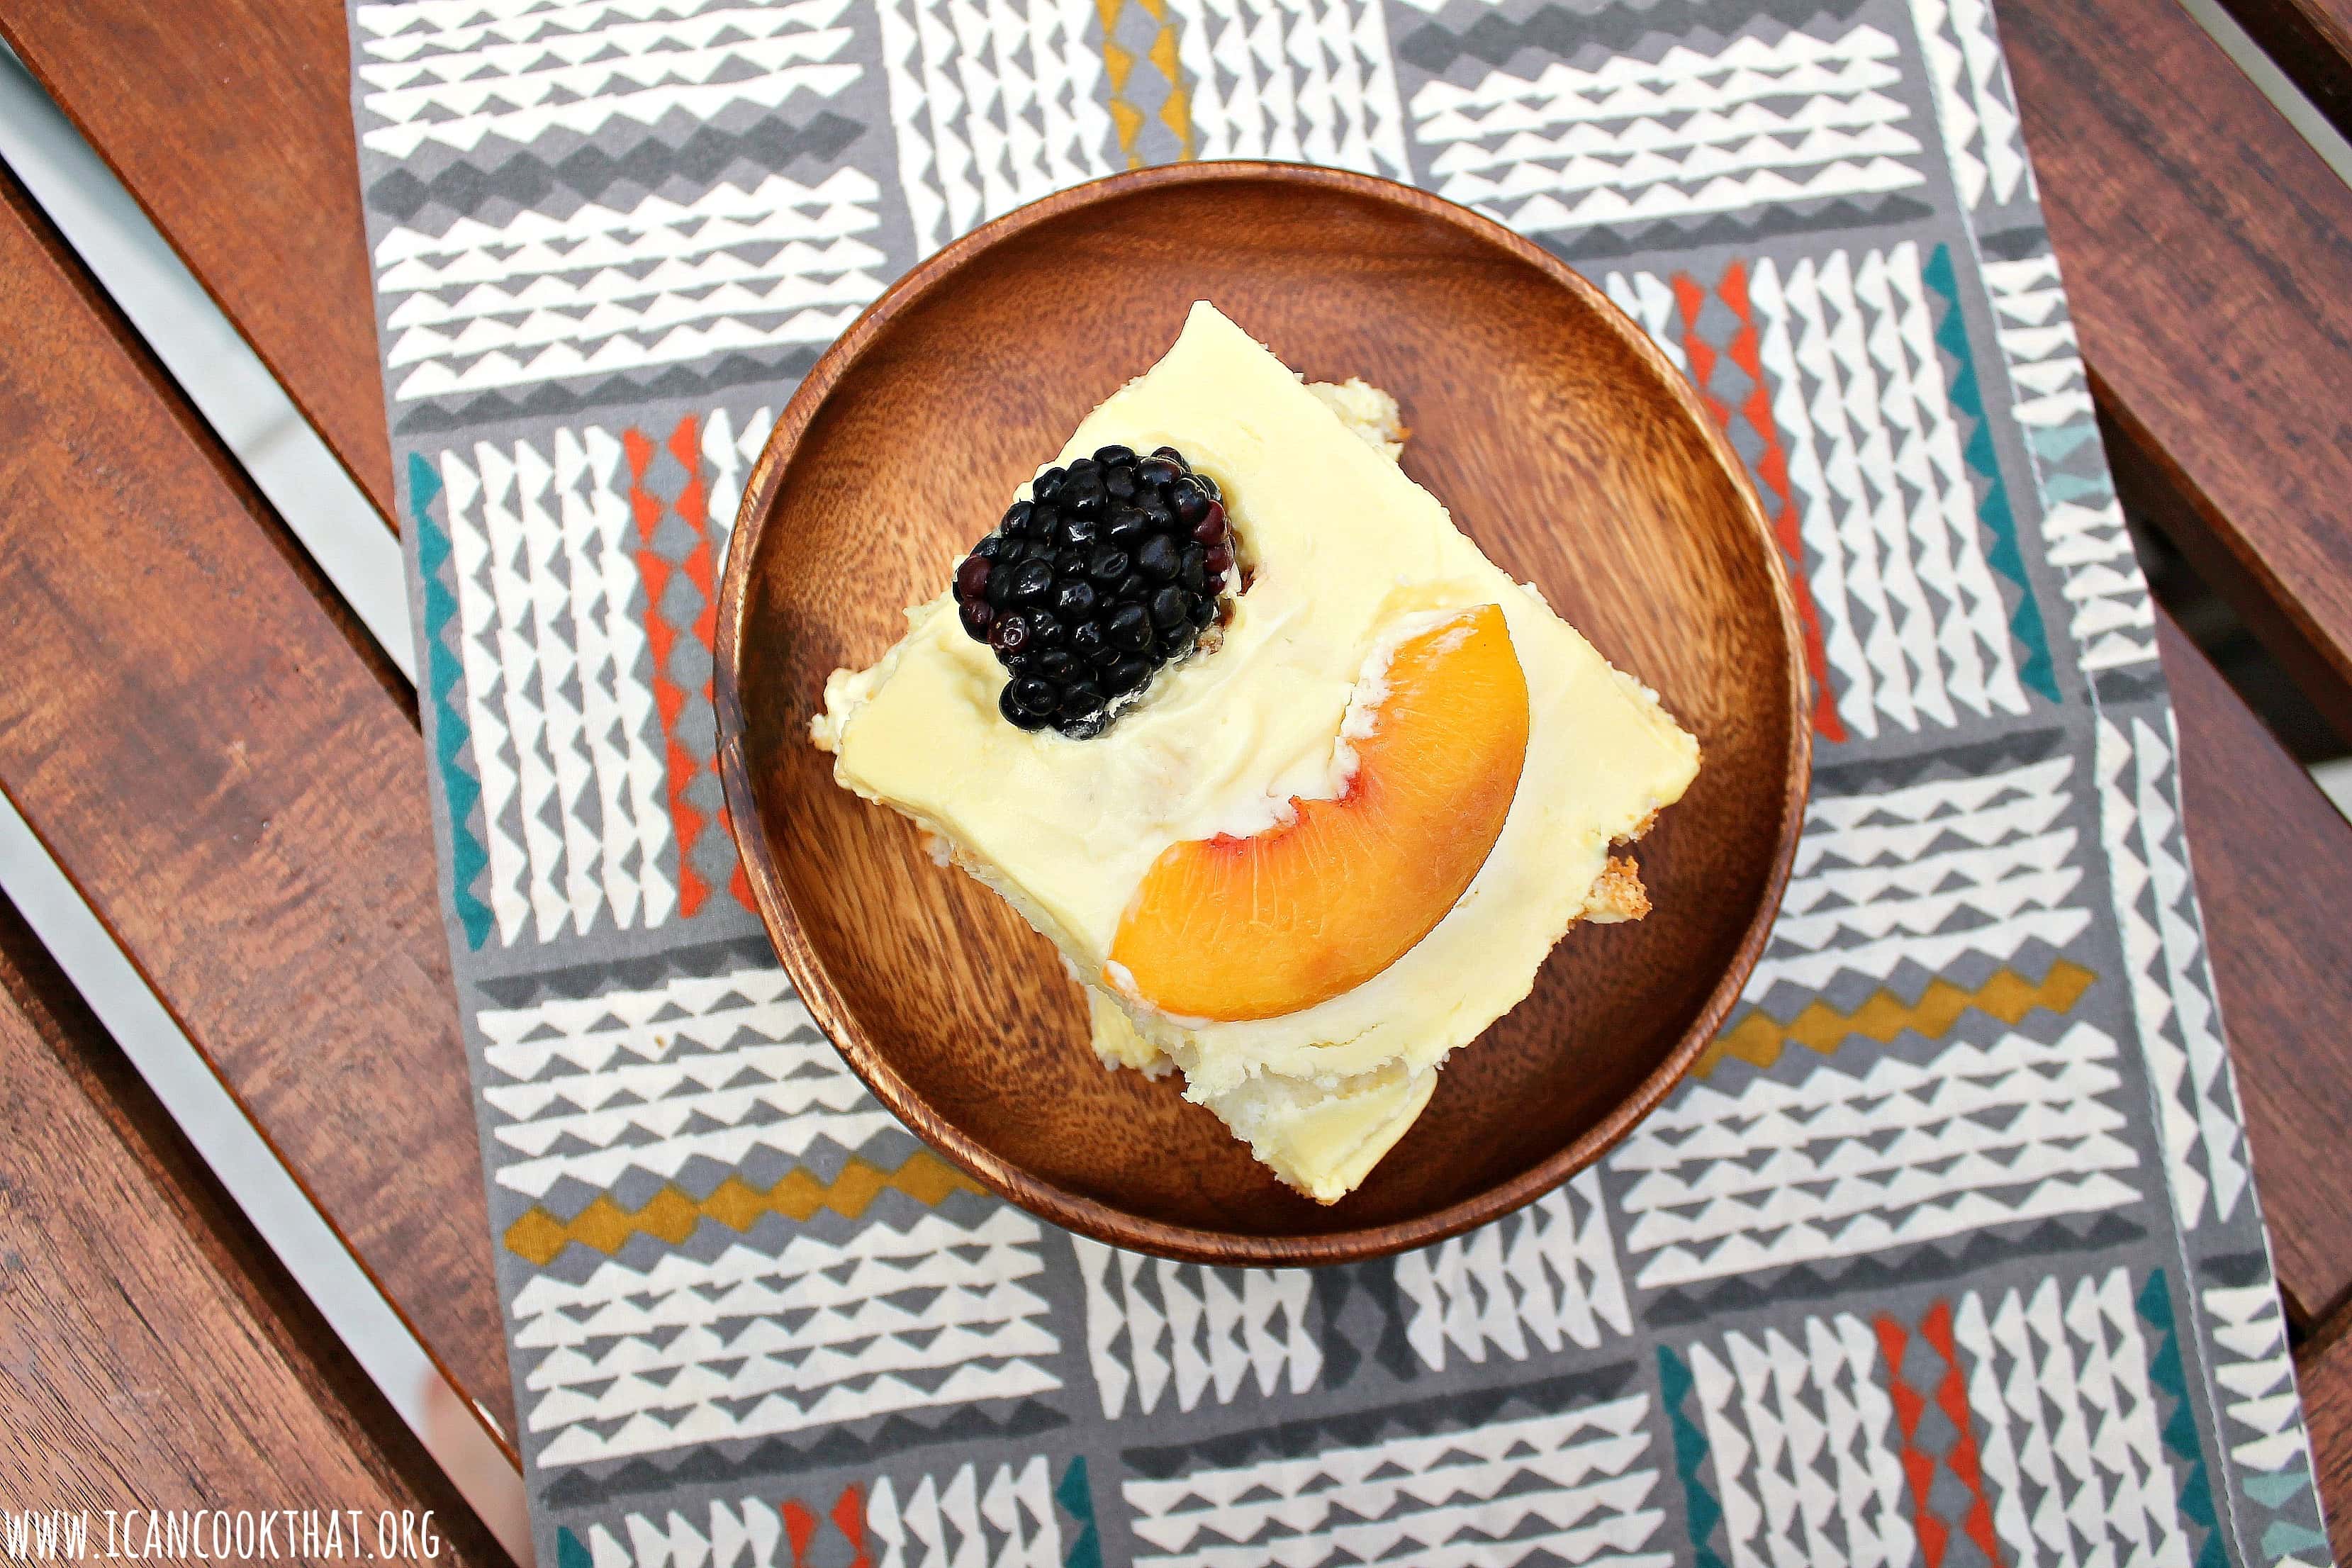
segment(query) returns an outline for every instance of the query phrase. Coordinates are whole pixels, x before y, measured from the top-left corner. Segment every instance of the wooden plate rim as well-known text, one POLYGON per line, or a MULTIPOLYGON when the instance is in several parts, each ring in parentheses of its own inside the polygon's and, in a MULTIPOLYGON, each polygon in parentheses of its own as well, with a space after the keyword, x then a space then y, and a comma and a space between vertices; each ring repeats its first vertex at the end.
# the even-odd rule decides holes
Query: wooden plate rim
POLYGON ((1503 1216, 1556 1188, 1611 1149, 1680 1081, 1734 1005, 1767 941, 1790 871, 1811 782, 1810 684, 1801 661, 1802 642, 1785 560, 1744 467, 1682 374, 1611 299, 1547 250, 1487 218, 1425 191, 1373 176, 1314 165, 1240 160, 1162 165, 1129 171, 1060 191, 1002 216, 961 237, 898 279, 820 357, 779 417, 747 482, 725 562, 715 641, 714 700, 719 733, 718 758, 730 826, 768 934, 813 1018, 880 1102, 926 1142, 1008 1200, 1064 1227, 1112 1245, 1190 1262, 1247 1266, 1318 1266, 1377 1258, 1434 1243, 1503 1216), (1594 310, 1662 380, 1731 486, 1766 563, 1785 650, 1789 721, 1781 826, 1764 896, 1706 1004, 1667 1057, 1605 1118, 1559 1152, 1508 1181, 1415 1218, 1308 1235, 1248 1236, 1177 1225, 1133 1214, 1045 1181, 1003 1160, 937 1113, 860 1029, 806 937, 761 824, 744 747, 745 723, 740 682, 750 569, 793 453, 818 410, 866 346, 896 318, 982 251, 1080 207, 1160 187, 1254 180, 1323 187, 1399 206, 1447 224, 1540 271, 1594 310))

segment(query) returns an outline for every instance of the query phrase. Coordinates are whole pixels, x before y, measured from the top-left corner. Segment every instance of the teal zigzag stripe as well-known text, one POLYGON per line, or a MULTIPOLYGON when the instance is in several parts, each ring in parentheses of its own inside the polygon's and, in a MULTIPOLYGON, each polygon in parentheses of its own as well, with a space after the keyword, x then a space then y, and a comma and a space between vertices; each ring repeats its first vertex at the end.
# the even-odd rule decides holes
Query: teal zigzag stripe
POLYGON ((441 577, 453 552, 449 534, 430 510, 444 490, 440 478, 422 456, 412 453, 409 458, 410 516, 415 530, 424 597, 427 698, 433 711, 436 762, 442 778, 451 827, 450 860, 457 911, 470 948, 479 949, 489 936, 492 913, 473 889, 487 867, 487 850, 472 831, 469 821, 479 801, 479 786, 458 762, 471 736, 453 695, 462 674, 457 657, 445 639, 458 613, 455 597, 441 577))
POLYGON ((1075 1520, 1077 1528, 1064 1559, 1064 1568, 1103 1568, 1103 1558, 1092 1505, 1087 1462, 1083 1455, 1076 1456, 1056 1486, 1055 1494, 1057 1504, 1075 1520))
POLYGON ((570 1529, 559 1527, 557 1534, 557 1568, 593 1568, 593 1555, 570 1529))
POLYGON ((1935 335, 1937 347, 1953 361, 1948 398, 1970 426, 1962 451, 1967 465, 1988 483, 1977 510, 1991 537, 1987 563, 2019 588, 2019 601, 2011 616, 2011 632, 2026 655, 2019 675, 2023 684, 2053 703, 2060 700, 2043 619, 2028 580, 2019 540, 2018 526, 2001 475, 1959 303, 1958 281, 1948 247, 1938 244, 1922 270, 1923 282, 1941 297, 1945 308, 1935 335))
POLYGON ((1693 1545, 1696 1568, 1727 1568, 1709 1541, 1723 1514, 1721 1504, 1700 1480, 1700 1469, 1710 1454, 1703 1430, 1684 1413, 1684 1404, 1695 1389, 1694 1378, 1684 1363, 1665 1345, 1657 1349, 1663 1403, 1671 1430, 1676 1470, 1685 1498, 1689 1533, 1693 1545))
POLYGON ((2260 1543, 2263 1553, 2273 1562, 2290 1554, 2306 1552, 2324 1552, 2328 1547, 2327 1537, 2315 1531, 2285 1520, 2273 1521, 2264 1532, 2260 1543))
POLYGON ((2149 1363, 2149 1376, 2157 1390, 2170 1400, 2173 1407, 2161 1431, 2165 1446, 2184 1467, 2178 1501, 2181 1515, 2201 1528, 2204 1536, 2195 1560, 2195 1568, 2230 1568, 2230 1555, 2222 1537, 2208 1470, 2202 1455, 2164 1271, 2154 1269, 2136 1300, 2137 1313, 2155 1333, 2157 1344, 2149 1363))

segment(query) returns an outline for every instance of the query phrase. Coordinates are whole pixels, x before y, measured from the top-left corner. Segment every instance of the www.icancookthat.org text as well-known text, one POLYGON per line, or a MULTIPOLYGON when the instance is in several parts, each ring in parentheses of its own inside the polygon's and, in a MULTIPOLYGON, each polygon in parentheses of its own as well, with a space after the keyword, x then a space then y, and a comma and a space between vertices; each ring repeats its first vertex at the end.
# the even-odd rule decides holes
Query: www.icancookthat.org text
POLYGON ((50 1562, 262 1563, 296 1560, 428 1563, 439 1558, 444 1544, 432 1510, 0 1510, 0 1563, 50 1562))

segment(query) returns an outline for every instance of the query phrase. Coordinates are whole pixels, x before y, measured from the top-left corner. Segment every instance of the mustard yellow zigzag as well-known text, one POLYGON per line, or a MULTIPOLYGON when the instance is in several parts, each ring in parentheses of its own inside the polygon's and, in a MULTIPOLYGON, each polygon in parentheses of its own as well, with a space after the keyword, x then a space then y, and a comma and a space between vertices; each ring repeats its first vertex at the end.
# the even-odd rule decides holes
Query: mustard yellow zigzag
POLYGON ((2094 973, 2061 958, 2039 984, 2004 966, 1971 991, 1939 977, 1932 981, 1916 1005, 1882 988, 1849 1016, 1816 999, 1785 1026, 1758 1009, 1710 1041, 1692 1068, 1693 1075, 1705 1078, 1727 1057, 1735 1057, 1761 1069, 1772 1067, 1789 1044, 1828 1055, 1848 1037, 1858 1034, 1885 1044, 1907 1028, 1932 1038, 1946 1034, 1972 1007, 2013 1026, 2038 1005, 2060 1014, 2071 1009, 2096 977, 2094 973))
POLYGON ((711 1219, 740 1233, 772 1212, 804 1222, 827 1206, 848 1218, 857 1218, 884 1190, 896 1190, 927 1205, 936 1205, 955 1191, 982 1192, 977 1183, 928 1150, 917 1150, 894 1172, 887 1172, 859 1157, 852 1157, 831 1183, 821 1182, 805 1169, 795 1169, 763 1194, 731 1174, 706 1198, 697 1201, 674 1185, 667 1186, 643 1207, 634 1212, 622 1209, 608 1194, 600 1195, 567 1223, 537 1205, 510 1226, 503 1237, 507 1249, 536 1266, 544 1267, 573 1241, 611 1256, 638 1234, 651 1235, 674 1246, 685 1241, 701 1219, 711 1219))
MULTIPOLYGON (((1180 162, 1196 157, 1189 97, 1181 68, 1178 28, 1170 16, 1164 0, 1133 0, 1159 24, 1146 57, 1168 82, 1169 90, 1160 108, 1160 119, 1180 142, 1180 162)), ((1127 166, 1139 168, 1142 161, 1137 143, 1146 123, 1143 112, 1127 95, 1127 84, 1138 57, 1112 39, 1128 0, 1097 0, 1097 9, 1104 35, 1103 55, 1111 89, 1108 108, 1127 166)))

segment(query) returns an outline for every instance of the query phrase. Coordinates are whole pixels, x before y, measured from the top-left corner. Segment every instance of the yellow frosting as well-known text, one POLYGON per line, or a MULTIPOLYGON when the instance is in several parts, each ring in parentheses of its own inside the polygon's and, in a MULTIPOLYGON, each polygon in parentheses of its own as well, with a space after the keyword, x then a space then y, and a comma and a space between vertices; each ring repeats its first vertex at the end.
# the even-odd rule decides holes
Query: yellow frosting
POLYGON ((945 841, 955 861, 999 890, 1089 979, 1099 978, 1121 914, 1155 858, 1171 843, 1271 826, 1292 797, 1335 798, 1347 777, 1339 732, 1360 680, 1413 616, 1483 604, 1500 605, 1530 688, 1530 739, 1519 789, 1496 847, 1462 900, 1418 946, 1357 989, 1296 1014, 1243 1023, 1174 1019, 1097 984, 1092 988, 1097 1052, 1111 1065, 1149 1066, 1169 1057, 1185 1072, 1187 1097, 1213 1108, 1284 1180, 1326 1203, 1354 1188, 1423 1110, 1443 1058, 1525 997, 1547 952, 1585 910, 1609 846, 1681 795, 1698 769, 1698 748, 1642 685, 1615 670, 1535 594, 1501 574, 1395 462, 1388 400, 1363 385, 1313 390, 1205 301, 1165 358, 1087 417, 1057 461, 1118 442, 1141 451, 1170 444, 1219 483, 1255 577, 1216 649, 1165 670, 1105 735, 1086 742, 1014 730, 995 710, 1003 675, 986 647, 964 636, 948 595, 908 610, 909 632, 872 669, 835 671, 813 729, 845 787, 907 814, 945 841))

